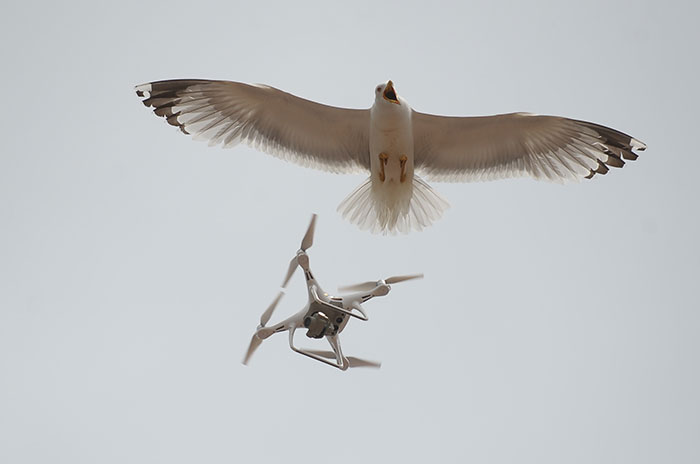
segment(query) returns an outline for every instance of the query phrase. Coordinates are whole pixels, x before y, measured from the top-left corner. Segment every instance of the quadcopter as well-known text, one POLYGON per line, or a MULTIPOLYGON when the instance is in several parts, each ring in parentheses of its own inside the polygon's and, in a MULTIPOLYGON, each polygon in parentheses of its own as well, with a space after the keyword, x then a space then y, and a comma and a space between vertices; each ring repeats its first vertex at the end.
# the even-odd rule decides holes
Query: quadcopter
POLYGON ((284 292, 280 291, 275 299, 261 316, 260 323, 253 336, 242 364, 247 365, 251 357, 262 341, 276 333, 289 331, 289 346, 293 351, 344 371, 351 367, 366 367, 379 368, 381 363, 343 355, 338 337, 352 317, 366 322, 368 318, 362 304, 375 297, 388 295, 392 284, 416 278, 422 278, 423 274, 396 276, 377 281, 371 281, 339 288, 339 290, 355 292, 342 296, 331 296, 323 290, 315 279, 310 269, 308 256, 306 252, 312 245, 316 218, 315 213, 302 240, 300 248, 292 259, 286 276, 282 284, 283 290, 298 267, 303 270, 308 293, 308 302, 301 311, 274 325, 267 325, 284 292), (325 351, 300 348, 295 345, 294 338, 297 329, 305 329, 307 337, 314 339, 326 338, 333 351, 325 351))

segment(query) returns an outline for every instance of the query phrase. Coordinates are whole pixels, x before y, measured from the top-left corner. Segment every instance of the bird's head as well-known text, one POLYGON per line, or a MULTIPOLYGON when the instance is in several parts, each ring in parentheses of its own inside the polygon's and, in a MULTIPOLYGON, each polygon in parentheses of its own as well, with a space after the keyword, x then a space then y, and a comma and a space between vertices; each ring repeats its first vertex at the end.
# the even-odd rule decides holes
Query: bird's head
POLYGON ((375 90, 375 98, 376 102, 385 102, 392 103, 397 105, 401 104, 394 88, 393 84, 390 79, 387 83, 378 85, 375 90))

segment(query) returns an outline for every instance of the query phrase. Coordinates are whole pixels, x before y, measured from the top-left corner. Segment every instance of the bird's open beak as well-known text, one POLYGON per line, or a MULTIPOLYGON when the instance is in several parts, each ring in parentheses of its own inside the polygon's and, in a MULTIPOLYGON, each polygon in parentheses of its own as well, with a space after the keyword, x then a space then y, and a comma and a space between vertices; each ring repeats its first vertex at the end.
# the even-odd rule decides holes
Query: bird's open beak
POLYGON ((391 80, 389 80, 386 85, 383 95, 384 99, 392 103, 399 104, 400 104, 394 89, 393 84, 391 80))

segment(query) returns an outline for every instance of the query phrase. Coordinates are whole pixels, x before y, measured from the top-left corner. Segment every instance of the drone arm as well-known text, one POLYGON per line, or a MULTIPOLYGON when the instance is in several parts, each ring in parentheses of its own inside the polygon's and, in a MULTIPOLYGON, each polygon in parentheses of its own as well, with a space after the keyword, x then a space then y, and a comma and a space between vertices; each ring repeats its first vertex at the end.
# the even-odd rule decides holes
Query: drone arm
POLYGON ((353 301, 352 307, 362 314, 363 317, 364 315, 364 319, 362 320, 368 320, 368 317, 364 309, 359 302, 355 301, 354 303, 353 301))
POLYGON ((258 331, 256 332, 259 337, 263 339, 267 338, 273 334, 292 330, 302 324, 304 312, 303 311, 289 317, 286 319, 279 322, 279 323, 268 326, 259 326, 258 331))
MULTIPOLYGON (((341 370, 346 370, 349 366, 342 355, 339 351, 340 347, 336 340, 336 346, 331 341, 331 345, 336 355, 337 362, 334 363, 323 357, 294 346, 294 334, 297 326, 292 326, 289 331, 289 345, 292 350, 298 353, 341 370)), ((330 343, 330 336, 329 341, 330 343)))

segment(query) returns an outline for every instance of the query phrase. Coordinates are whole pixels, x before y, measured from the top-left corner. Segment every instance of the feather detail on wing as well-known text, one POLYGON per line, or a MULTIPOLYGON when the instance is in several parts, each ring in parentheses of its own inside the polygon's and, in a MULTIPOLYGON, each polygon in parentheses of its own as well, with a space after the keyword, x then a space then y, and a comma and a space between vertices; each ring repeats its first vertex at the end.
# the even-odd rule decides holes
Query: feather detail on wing
POLYGON ((368 148, 369 110, 346 109, 328 106, 306 100, 267 86, 245 84, 226 81, 194 80, 169 80, 149 83, 137 86, 136 93, 142 98, 145 105, 154 108, 153 112, 195 139, 208 141, 210 146, 232 147, 242 142, 275 156, 306 166, 339 173, 366 172, 370 167, 368 148))
POLYGON ((520 113, 483 117, 443 117, 414 112, 412 116, 414 136, 416 170, 430 180, 441 181, 474 181, 526 176, 557 182, 590 178, 596 174, 606 174, 609 167, 621 167, 625 164, 624 160, 635 160, 638 156, 633 150, 643 151, 647 145, 619 131, 593 123, 552 116, 543 116, 520 113))

